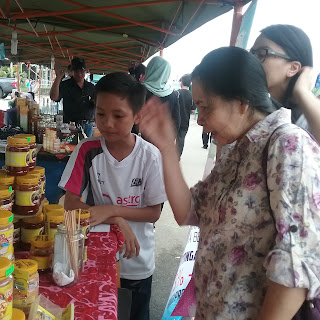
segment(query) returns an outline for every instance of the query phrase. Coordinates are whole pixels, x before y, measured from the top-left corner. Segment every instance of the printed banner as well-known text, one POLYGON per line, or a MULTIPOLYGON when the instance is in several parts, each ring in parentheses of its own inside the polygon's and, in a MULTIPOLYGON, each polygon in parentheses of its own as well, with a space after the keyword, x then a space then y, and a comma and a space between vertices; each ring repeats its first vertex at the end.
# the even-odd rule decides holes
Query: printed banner
MULTIPOLYGON (((171 316, 180 299, 182 295, 186 289, 191 279, 193 270, 195 257, 198 246, 199 238, 199 227, 190 227, 187 243, 183 254, 180 260, 180 264, 178 270, 168 301, 163 315, 162 320, 168 320, 166 319, 177 320, 182 319, 182 316, 171 316)), ((194 316, 195 310, 195 304, 194 307, 187 311, 193 314, 187 316, 194 316)))

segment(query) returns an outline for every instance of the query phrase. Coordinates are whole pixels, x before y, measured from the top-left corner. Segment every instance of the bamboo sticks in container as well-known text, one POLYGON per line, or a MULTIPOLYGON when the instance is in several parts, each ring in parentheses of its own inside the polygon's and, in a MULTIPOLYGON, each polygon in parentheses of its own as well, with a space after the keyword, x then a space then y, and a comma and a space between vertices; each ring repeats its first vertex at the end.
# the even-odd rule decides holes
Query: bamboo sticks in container
MULTIPOLYGON (((79 244, 77 240, 77 233, 79 229, 79 227, 76 221, 76 210, 71 210, 73 211, 64 211, 64 223, 65 225, 67 242, 69 254, 69 260, 71 268, 74 271, 75 281, 77 281, 79 276, 79 244)), ((80 209, 79 214, 79 216, 81 211, 80 209)))

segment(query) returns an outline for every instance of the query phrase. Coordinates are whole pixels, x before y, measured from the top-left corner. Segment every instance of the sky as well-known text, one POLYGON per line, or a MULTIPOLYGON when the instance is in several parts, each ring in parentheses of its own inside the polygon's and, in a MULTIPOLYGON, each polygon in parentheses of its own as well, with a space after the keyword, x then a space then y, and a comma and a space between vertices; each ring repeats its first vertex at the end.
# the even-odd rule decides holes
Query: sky
MULTIPOLYGON (((318 25, 320 10, 320 0, 258 0, 258 3, 250 35, 248 43, 247 49, 251 48, 255 40, 260 34, 260 30, 269 25, 274 24, 292 24, 304 30, 310 38, 313 48, 315 78, 320 71, 320 42, 318 25)), ((233 10, 215 19, 214 19, 181 39, 169 47, 165 49, 163 57, 170 62, 172 69, 171 76, 171 80, 178 80, 183 74, 192 72, 195 66, 200 63, 202 58, 209 52, 222 46, 228 46, 230 39, 233 15, 233 10)), ((247 6, 243 10, 244 13, 247 6)))

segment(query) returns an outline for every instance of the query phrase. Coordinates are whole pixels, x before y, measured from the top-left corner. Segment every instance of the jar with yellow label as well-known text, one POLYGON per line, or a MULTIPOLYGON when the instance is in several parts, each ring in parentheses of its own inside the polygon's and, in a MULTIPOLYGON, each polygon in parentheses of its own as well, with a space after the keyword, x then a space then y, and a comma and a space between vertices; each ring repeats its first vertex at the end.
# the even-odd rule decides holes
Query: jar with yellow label
POLYGON ((50 236, 46 235, 40 235, 42 236, 38 236, 31 240, 30 259, 37 261, 38 265, 38 271, 41 272, 47 272, 51 270, 52 268, 53 257, 54 249, 54 238, 50 236))
POLYGON ((13 253, 13 214, 10 212, 6 210, 0 210, 0 255, 1 257, 5 257, 11 260, 15 259, 14 258, 13 253))
POLYGON ((33 218, 22 219, 21 226, 21 241, 20 245, 21 249, 29 251, 31 246, 31 242, 33 238, 39 235, 43 235, 45 230, 45 224, 43 215, 42 213, 37 216, 33 218))
POLYGON ((13 221, 14 228, 13 235, 13 242, 14 250, 16 250, 20 248, 20 243, 21 225, 21 219, 14 218, 13 221))
POLYGON ((77 211, 76 209, 76 220, 78 224, 79 217, 80 215, 80 225, 82 229, 82 232, 84 236, 84 261, 88 260, 87 259, 87 251, 89 238, 90 230, 90 212, 87 210, 82 209, 78 209, 77 211))
POLYGON ((39 179, 38 175, 29 174, 25 176, 20 176, 16 178, 15 196, 15 200, 13 208, 13 212, 18 215, 25 216, 30 216, 38 214, 40 204, 39 199, 39 179))
POLYGON ((12 273, 14 269, 13 262, 6 258, 0 256, 0 320, 12 320, 12 313, 13 293, 13 278, 12 273))
POLYGON ((29 170, 29 154, 30 150, 29 143, 28 139, 23 137, 19 138, 15 137, 7 137, 7 143, 5 161, 5 168, 7 172, 11 175, 18 176, 27 174, 29 170))
POLYGON ((27 138, 27 139, 29 143, 29 171, 34 169, 36 167, 37 149, 36 143, 36 139, 35 135, 29 134, 17 134, 13 137, 20 138, 27 138))
POLYGON ((12 197, 13 197, 14 183, 15 177, 7 174, 5 170, 0 170, 0 186, 4 186, 10 189, 11 186, 12 193, 12 197))
POLYGON ((53 237, 56 234, 58 226, 64 223, 64 216, 58 209, 57 211, 53 210, 54 211, 47 211, 48 230, 48 234, 53 237))
POLYGON ((14 308, 12 310, 12 320, 25 320, 25 316, 24 312, 18 309, 14 308))
POLYGON ((12 212, 13 203, 12 194, 12 187, 2 186, 0 184, 0 210, 6 210, 12 212))
POLYGON ((45 186, 46 182, 45 173, 45 169, 44 167, 36 166, 32 172, 32 174, 34 173, 38 173, 40 177, 40 186, 41 196, 40 201, 43 201, 45 198, 45 186))
POLYGON ((14 278, 13 293, 13 307, 22 310, 28 317, 31 305, 35 300, 38 296, 39 290, 39 275, 37 271, 38 265, 36 261, 29 259, 22 259, 14 262, 14 270, 13 274, 14 278))

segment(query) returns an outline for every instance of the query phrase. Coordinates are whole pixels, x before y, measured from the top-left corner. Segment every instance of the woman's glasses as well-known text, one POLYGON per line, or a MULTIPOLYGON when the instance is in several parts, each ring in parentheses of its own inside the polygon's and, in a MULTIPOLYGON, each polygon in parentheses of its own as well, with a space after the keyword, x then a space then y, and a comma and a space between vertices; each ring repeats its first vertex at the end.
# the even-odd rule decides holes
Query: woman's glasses
POLYGON ((263 63, 267 57, 271 55, 283 58, 287 60, 292 60, 289 56, 285 54, 279 53, 272 51, 269 49, 264 48, 260 48, 255 50, 254 49, 250 49, 250 53, 257 57, 260 62, 263 63))

